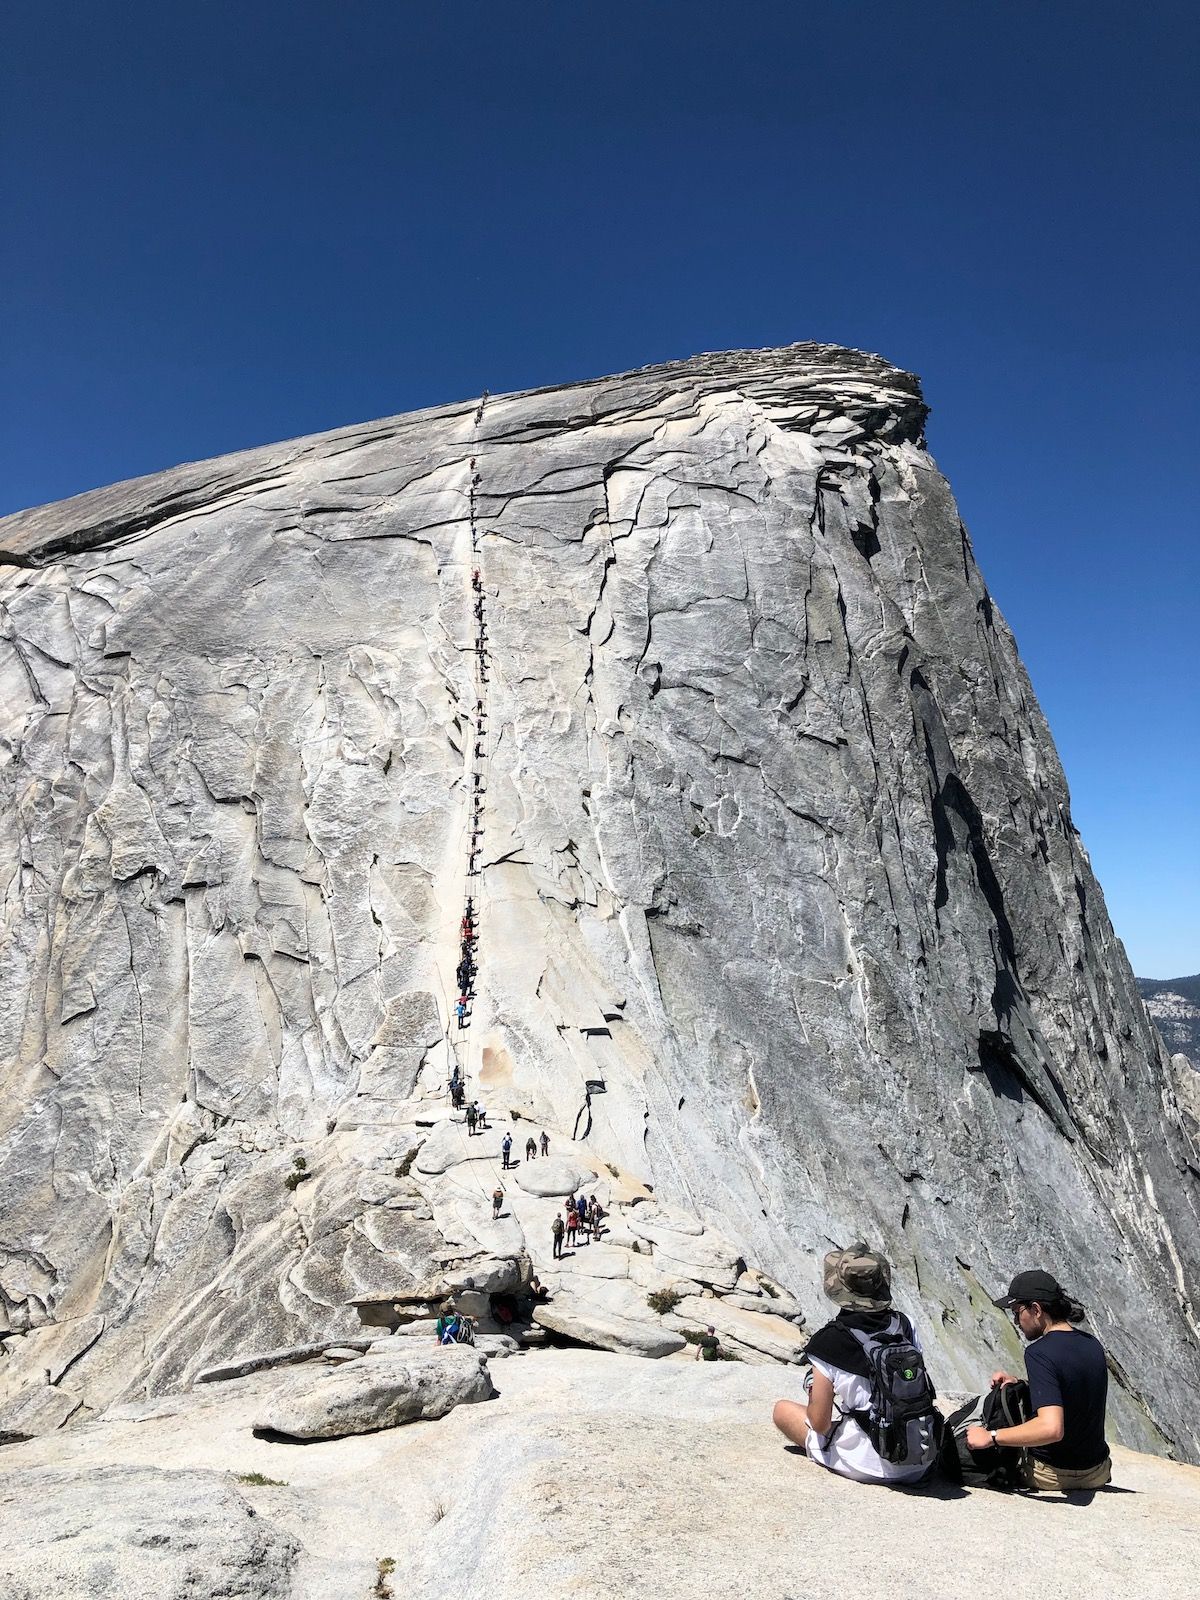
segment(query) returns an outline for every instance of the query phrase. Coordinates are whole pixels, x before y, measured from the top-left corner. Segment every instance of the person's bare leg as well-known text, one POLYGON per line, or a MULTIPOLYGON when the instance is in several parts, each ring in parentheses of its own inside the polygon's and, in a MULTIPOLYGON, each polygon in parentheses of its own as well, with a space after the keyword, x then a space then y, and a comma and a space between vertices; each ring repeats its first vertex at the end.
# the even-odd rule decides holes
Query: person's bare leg
POLYGON ((808 1430, 807 1407, 802 1403, 785 1400, 776 1402, 773 1412, 773 1423, 793 1444, 805 1449, 808 1430))

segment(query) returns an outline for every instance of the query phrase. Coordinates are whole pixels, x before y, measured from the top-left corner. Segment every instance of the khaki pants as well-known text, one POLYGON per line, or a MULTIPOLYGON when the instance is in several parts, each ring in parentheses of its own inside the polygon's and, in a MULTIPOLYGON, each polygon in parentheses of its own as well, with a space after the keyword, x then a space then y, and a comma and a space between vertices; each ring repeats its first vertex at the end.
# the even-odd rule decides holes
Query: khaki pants
POLYGON ((1111 1459, 1108 1455, 1098 1464, 1088 1469, 1076 1470, 1055 1467, 1026 1454, 1022 1461, 1021 1473, 1024 1486, 1035 1490, 1069 1492, 1075 1490, 1093 1489, 1105 1486, 1111 1481, 1111 1459))

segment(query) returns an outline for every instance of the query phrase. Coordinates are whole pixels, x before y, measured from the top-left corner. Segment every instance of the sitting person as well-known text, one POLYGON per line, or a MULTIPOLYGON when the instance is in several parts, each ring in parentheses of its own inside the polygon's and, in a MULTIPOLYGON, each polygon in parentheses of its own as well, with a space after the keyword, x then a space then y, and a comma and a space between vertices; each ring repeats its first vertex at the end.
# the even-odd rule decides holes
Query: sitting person
POLYGON ((440 1345, 448 1345, 463 1344, 474 1345, 475 1339, 474 1326, 470 1318, 455 1311, 441 1313, 438 1317, 435 1332, 436 1342, 440 1345))
MULTIPOLYGON (((1105 1353, 1098 1339, 1074 1325, 1084 1319, 1083 1307, 1069 1297, 1052 1275, 1039 1269, 1018 1273, 995 1305, 1012 1313, 1014 1324, 1028 1344, 1025 1357, 1033 1419, 1018 1425, 989 1430, 977 1425, 967 1430, 966 1441, 972 1450, 985 1450, 992 1445, 1025 1450, 1020 1479, 1028 1489, 1065 1491, 1100 1488, 1111 1481, 1111 1461, 1105 1435, 1107 1372, 1105 1353)), ((999 1371, 991 1377, 992 1386, 1020 1380, 999 1371)))
POLYGON ((830 1251, 823 1260, 823 1292, 842 1308, 836 1317, 813 1335, 803 1354, 811 1369, 808 1403, 780 1400, 772 1412, 775 1425, 814 1462, 852 1480, 869 1483, 912 1484, 927 1476, 935 1459, 938 1424, 916 1334, 907 1318, 892 1308, 890 1268, 885 1258, 860 1241, 843 1250, 830 1251), (881 1336, 910 1353, 910 1364, 903 1375, 912 1387, 915 1445, 898 1447, 909 1459, 887 1459, 877 1446, 871 1425, 872 1371, 868 1346, 881 1336))
POLYGON ((437 1319, 435 1331, 435 1340, 440 1345, 456 1344, 460 1319, 457 1312, 443 1312, 437 1319))

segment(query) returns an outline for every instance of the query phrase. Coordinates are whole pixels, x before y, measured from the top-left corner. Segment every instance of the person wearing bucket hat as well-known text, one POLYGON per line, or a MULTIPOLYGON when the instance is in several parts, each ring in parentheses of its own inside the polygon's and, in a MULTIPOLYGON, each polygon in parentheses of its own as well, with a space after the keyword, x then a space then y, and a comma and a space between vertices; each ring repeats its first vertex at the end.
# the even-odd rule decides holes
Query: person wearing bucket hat
POLYGON ((822 1275, 824 1294, 840 1308, 836 1317, 813 1335, 803 1354, 811 1369, 807 1403, 788 1400, 777 1401, 773 1414, 774 1425, 813 1461, 857 1482, 911 1484, 928 1475, 929 1461, 892 1461, 880 1454, 865 1423, 872 1396, 872 1376, 868 1346, 877 1336, 895 1340, 917 1356, 915 1365, 921 1370, 919 1341, 908 1319, 892 1307, 891 1269, 885 1257, 859 1240, 845 1248, 832 1250, 824 1257, 822 1275))
MULTIPOLYGON (((1040 1490, 1089 1490, 1111 1482, 1111 1460, 1105 1436, 1107 1361, 1099 1340, 1076 1325, 1086 1314, 1052 1274, 1039 1268, 1018 1272, 994 1305, 1012 1315, 1014 1324, 1027 1343, 1025 1357, 1033 1419, 1018 1425, 990 1430, 975 1425, 967 1430, 966 1443, 973 1450, 986 1450, 991 1444, 1025 1451, 1020 1474, 1025 1487, 1040 1490)), ((1020 1381, 1004 1371, 992 1374, 992 1386, 1020 1381)))

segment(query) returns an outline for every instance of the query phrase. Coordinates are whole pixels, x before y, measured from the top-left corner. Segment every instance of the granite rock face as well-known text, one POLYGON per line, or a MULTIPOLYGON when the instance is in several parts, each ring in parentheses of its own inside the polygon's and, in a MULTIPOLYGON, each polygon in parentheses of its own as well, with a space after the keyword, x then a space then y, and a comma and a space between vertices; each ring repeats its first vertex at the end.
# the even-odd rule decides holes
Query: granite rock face
POLYGON ((1125 1438, 1197 1456, 1200 1152, 1070 816, 1066 783, 1010 634, 980 575, 949 490, 925 449, 918 383, 878 358, 822 345, 711 356, 562 389, 475 401, 191 466, 6 519, 0 533, 0 1396, 77 1420, 121 1397, 164 1392, 248 1351, 354 1337, 361 1305, 396 1302, 422 1315, 448 1290, 518 1283, 531 1261, 555 1291, 558 1321, 583 1325, 599 1277, 629 1310, 660 1282, 694 1298, 729 1296, 748 1348, 774 1349, 779 1319, 743 1325, 746 1268, 760 1269, 818 1319, 820 1253, 863 1233, 893 1256, 898 1301, 917 1318, 942 1386, 966 1390, 1015 1344, 989 1300, 1020 1265, 1047 1264, 1089 1305, 1114 1360, 1114 1426, 1125 1438), (608 1232, 560 1264, 550 1258, 559 1184, 501 1170, 500 1124, 522 1160, 528 1136, 596 1180, 608 1232), (461 920, 470 895, 476 969, 465 1029, 455 1023, 461 920), (447 1104, 454 1062, 496 1126, 472 1136, 447 1104))

